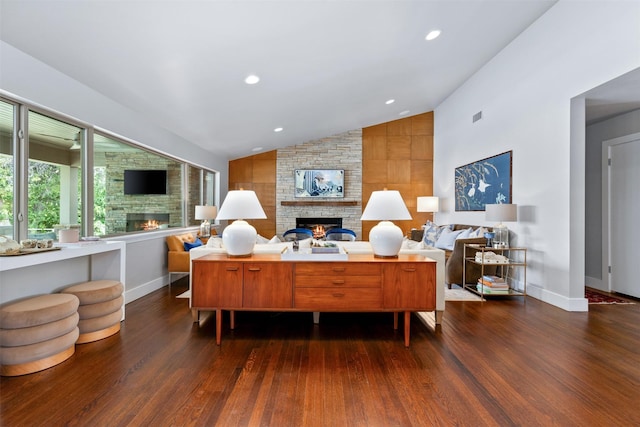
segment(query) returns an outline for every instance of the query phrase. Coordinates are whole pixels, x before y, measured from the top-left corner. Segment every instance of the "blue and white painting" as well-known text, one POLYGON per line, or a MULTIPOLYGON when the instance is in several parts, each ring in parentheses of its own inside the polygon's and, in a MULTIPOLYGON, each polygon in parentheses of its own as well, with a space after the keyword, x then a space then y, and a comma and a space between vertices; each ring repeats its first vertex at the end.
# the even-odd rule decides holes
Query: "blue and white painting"
POLYGON ((485 211, 485 204, 511 204, 511 182, 512 160, 512 150, 504 153, 465 165, 455 169, 455 211, 485 211))

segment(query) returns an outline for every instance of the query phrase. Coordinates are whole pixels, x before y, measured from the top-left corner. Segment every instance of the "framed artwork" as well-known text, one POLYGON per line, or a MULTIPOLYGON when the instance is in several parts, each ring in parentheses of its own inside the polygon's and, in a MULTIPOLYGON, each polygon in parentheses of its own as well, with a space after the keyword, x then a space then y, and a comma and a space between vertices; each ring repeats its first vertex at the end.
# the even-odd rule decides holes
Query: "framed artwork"
POLYGON ((512 193, 511 179, 512 175, 512 151, 510 151, 455 168, 455 211, 485 211, 485 204, 510 204, 512 193))
POLYGON ((344 198, 344 170, 340 169, 316 169, 312 170, 306 169, 299 169, 294 171, 294 187, 295 197, 300 198, 344 198))

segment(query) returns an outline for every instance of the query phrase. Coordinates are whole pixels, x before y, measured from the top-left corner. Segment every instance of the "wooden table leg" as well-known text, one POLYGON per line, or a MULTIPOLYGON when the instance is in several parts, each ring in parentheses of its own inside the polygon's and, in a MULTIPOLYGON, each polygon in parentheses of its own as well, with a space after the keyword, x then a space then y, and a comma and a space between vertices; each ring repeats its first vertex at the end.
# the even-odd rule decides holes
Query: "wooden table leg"
POLYGON ((393 312, 393 326, 394 330, 397 330, 398 328, 398 312, 393 312))
POLYGON ((235 312, 236 311, 232 310, 230 312, 230 329, 233 330, 235 329, 235 312))
POLYGON ((404 314, 404 335, 405 347, 409 347, 410 339, 410 320, 411 312, 409 311, 405 311, 404 314))
POLYGON ((221 344, 222 321, 222 310, 218 309, 216 309, 216 344, 219 345, 221 344))

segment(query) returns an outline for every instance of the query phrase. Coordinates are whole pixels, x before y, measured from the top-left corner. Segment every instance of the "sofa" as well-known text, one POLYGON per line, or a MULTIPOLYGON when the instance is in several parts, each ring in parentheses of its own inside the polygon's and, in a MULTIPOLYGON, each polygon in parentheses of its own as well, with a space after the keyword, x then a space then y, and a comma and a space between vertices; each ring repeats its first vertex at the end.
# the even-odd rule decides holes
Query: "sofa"
MULTIPOLYGON (((434 313, 436 324, 441 324, 445 308, 445 251, 431 247, 425 247, 422 242, 416 242, 405 238, 400 254, 414 254, 426 256, 436 261, 436 310, 434 313)), ((208 241, 207 245, 191 249, 189 252, 190 259, 195 259, 213 253, 226 253, 221 244, 221 238, 213 238, 208 241)), ((346 252, 353 254, 365 254, 372 253, 371 244, 367 241, 331 241, 344 248, 346 252)), ((271 243, 260 243, 255 245, 253 252, 257 254, 264 253, 272 253, 279 254, 286 248, 292 248, 293 242, 278 242, 272 239, 271 243)), ((304 248, 306 244, 310 244, 311 238, 300 242, 300 247, 304 248)), ((197 321, 197 313, 194 312, 194 321, 197 321)))
MULTIPOLYGON (((452 248, 440 247, 445 253, 445 282, 450 289, 454 283, 462 286, 463 278, 464 244, 486 244, 486 239, 483 232, 491 232, 493 228, 484 226, 461 224, 451 224, 443 226, 439 226, 435 237, 437 242, 429 241, 424 233, 412 233, 412 238, 420 237, 424 244, 431 244, 438 246, 441 229, 446 228, 454 232, 471 229, 477 233, 480 237, 459 237, 454 239, 452 248), (481 226, 482 228, 478 231, 481 226)), ((481 266, 470 262, 466 267, 466 283, 476 283, 481 275, 481 266)), ((485 274, 495 274, 495 266, 485 267, 485 274)), ((467 251, 467 257, 475 257, 476 250, 469 248, 467 251)), ((429 227, 429 223, 424 227, 429 227)))
MULTIPOLYGON (((185 243, 194 244, 197 238, 197 236, 192 233, 185 233, 177 235, 170 235, 165 238, 168 250, 167 255, 167 267, 170 277, 170 283, 171 281, 171 275, 174 273, 190 273, 190 259, 189 252, 185 248, 185 243)), ((211 233, 216 233, 213 229, 211 233)))

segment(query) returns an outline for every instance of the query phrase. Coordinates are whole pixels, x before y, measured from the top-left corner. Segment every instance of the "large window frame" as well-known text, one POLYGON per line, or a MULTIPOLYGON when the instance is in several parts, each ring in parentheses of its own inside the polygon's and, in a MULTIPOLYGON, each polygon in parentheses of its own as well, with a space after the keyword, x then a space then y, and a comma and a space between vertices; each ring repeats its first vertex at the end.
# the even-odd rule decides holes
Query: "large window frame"
MULTIPOLYGON (((14 115, 12 119, 11 144, 13 159, 13 183, 12 236, 7 235, 5 226, 4 235, 18 241, 28 238, 29 234, 27 218, 28 214, 28 175, 30 142, 29 137, 29 113, 33 112, 79 128, 80 160, 81 176, 78 177, 81 190, 77 202, 80 206, 80 224, 75 224, 80 230, 82 236, 98 235, 105 237, 153 232, 157 229, 190 227, 200 225, 194 218, 195 205, 208 204, 217 205, 219 200, 219 172, 206 168, 152 148, 144 144, 46 108, 3 94, 0 101, 13 106, 14 115), (168 185, 172 193, 172 201, 179 204, 179 209, 173 208, 170 222, 165 226, 151 229, 135 230, 118 229, 106 230, 103 234, 97 233, 94 224, 96 203, 94 168, 96 161, 96 142, 106 138, 131 148, 134 152, 143 153, 153 159, 165 161, 175 172, 169 174, 168 185)), ((144 197, 128 196, 129 204, 143 203, 144 197)), ((130 168, 136 169, 137 165, 130 168)))

